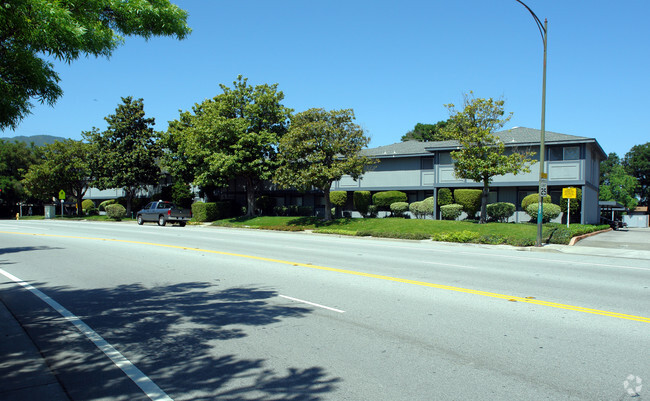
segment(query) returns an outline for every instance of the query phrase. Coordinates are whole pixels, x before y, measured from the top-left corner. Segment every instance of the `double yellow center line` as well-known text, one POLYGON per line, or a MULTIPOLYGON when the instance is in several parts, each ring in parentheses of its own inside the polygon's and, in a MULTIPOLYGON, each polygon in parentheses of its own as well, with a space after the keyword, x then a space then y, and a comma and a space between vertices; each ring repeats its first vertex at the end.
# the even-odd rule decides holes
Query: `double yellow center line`
POLYGON ((29 233, 9 232, 0 231, 4 234, 25 235, 90 240, 105 241, 143 245, 200 252, 249 259, 332 272, 401 283, 451 291, 507 300, 513 302, 520 302, 579 312, 635 321, 650 323, 650 317, 645 317, 589 308, 559 303, 540 300, 530 297, 521 297, 464 288, 401 278, 330 267, 309 264, 249 255, 228 252, 182 246, 136 241, 103 238, 29 233))

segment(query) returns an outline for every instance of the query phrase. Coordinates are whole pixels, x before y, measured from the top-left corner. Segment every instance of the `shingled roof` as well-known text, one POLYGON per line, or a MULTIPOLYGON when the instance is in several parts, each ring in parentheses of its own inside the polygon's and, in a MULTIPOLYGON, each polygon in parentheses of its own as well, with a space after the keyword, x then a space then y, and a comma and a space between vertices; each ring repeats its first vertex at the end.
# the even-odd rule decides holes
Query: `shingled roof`
MULTIPOLYGON (((448 150, 456 150, 459 146, 459 142, 455 140, 449 140, 445 141, 435 141, 427 142, 411 141, 401 142, 389 145, 366 149, 361 152, 365 155, 380 158, 382 157, 430 155, 433 151, 448 150)), ((515 127, 508 130, 496 132, 495 135, 507 146, 533 146, 540 143, 541 130, 522 127, 515 127)), ((563 134, 549 131, 545 131, 545 144, 548 145, 578 143, 595 143, 602 153, 603 157, 606 157, 605 153, 595 139, 586 137, 563 134)))

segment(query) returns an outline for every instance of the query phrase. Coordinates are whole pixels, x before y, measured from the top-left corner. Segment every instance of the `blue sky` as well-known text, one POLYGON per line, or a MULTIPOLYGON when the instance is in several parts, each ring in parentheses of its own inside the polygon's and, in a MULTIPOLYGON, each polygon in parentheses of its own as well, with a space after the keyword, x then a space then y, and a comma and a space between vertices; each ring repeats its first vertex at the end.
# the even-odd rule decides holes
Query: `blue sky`
MULTIPOLYGON (((249 79, 249 84, 278 83, 285 96, 284 104, 299 112, 315 106, 328 109, 353 108, 359 123, 371 138, 371 148, 396 142, 417 123, 433 123, 448 118, 447 103, 461 104, 464 92, 473 91, 477 97, 504 98, 506 110, 515 113, 506 127, 541 127, 542 39, 529 12, 514 0, 418 1, 404 0, 265 1, 172 0, 188 12, 193 33, 185 40, 128 38, 110 59, 81 58, 69 65, 56 62, 64 94, 53 108, 39 104, 15 131, 3 131, 0 137, 46 134, 81 139, 81 131, 107 127, 103 118, 113 112, 123 96, 143 97, 147 116, 156 118, 156 130, 166 130, 168 121, 178 118, 178 111, 221 93, 219 83, 230 86, 239 73, 249 79)), ((649 116, 650 24, 646 23, 650 5, 646 0, 603 1, 557 0, 527 0, 528 6, 542 19, 549 18, 546 130, 596 138, 606 152, 615 152, 622 156, 634 145, 650 141, 649 116)))

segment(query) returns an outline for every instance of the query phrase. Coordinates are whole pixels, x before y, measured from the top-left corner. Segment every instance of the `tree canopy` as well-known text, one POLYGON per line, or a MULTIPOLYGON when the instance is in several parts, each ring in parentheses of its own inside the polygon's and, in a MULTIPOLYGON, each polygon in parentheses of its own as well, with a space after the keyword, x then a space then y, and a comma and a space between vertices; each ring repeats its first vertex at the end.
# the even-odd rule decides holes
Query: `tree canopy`
POLYGON ((446 105, 450 113, 450 118, 447 126, 444 130, 447 138, 457 140, 461 146, 459 150, 450 153, 455 161, 454 170, 457 177, 483 183, 480 222, 483 223, 487 221, 486 209, 490 183, 493 177, 510 173, 515 174, 522 172, 530 172, 529 168, 532 163, 532 152, 513 152, 509 155, 505 155, 505 145, 493 134, 508 122, 512 114, 505 115, 503 100, 475 98, 471 92, 465 95, 462 110, 457 110, 453 104, 446 105))
POLYGON ((324 191, 325 209, 325 220, 331 220, 330 189, 333 182, 340 179, 344 175, 349 175, 356 180, 362 175, 366 166, 373 162, 359 151, 369 143, 369 138, 365 136, 362 128, 353 122, 355 118, 352 109, 326 111, 319 108, 313 108, 293 116, 289 131, 279 142, 279 157, 280 165, 273 179, 275 183, 283 187, 304 190, 314 187, 324 191))
POLYGON ((60 79, 51 60, 61 60, 69 63, 77 59, 80 55, 109 57, 124 40, 123 36, 140 36, 146 38, 153 36, 174 36, 181 40, 191 32, 186 23, 187 13, 167 0, 141 0, 133 1, 111 0, 78 0, 56 1, 30 0, 0 0, 0 129, 15 128, 30 111, 33 106, 31 99, 52 105, 63 94, 59 84, 60 79))
POLYGON ((260 183, 271 178, 278 164, 276 154, 277 142, 287 131, 292 110, 282 105, 284 94, 277 90, 277 84, 250 86, 245 78, 239 75, 232 88, 220 84, 223 93, 194 106, 192 112, 182 112, 178 120, 170 122, 165 141, 165 147, 170 150, 165 154, 165 165, 169 167, 173 175, 184 177, 186 181, 204 188, 227 185, 232 179, 241 179, 246 187, 247 207, 247 215, 253 216, 255 208, 255 194, 260 183))
POLYGON ((98 189, 121 188, 125 190, 127 215, 131 213, 131 204, 136 191, 147 185, 157 185, 160 178, 160 169, 156 160, 162 155, 159 140, 160 134, 154 131, 153 126, 155 122, 154 118, 145 118, 143 99, 134 100, 130 96, 122 99, 122 104, 118 105, 114 114, 104 117, 108 124, 107 129, 101 133, 97 128, 83 133, 84 138, 92 145, 92 152, 91 167, 94 173, 93 183, 98 189))
POLYGON ((640 200, 640 204, 647 206, 650 206, 650 142, 647 143, 633 146, 630 151, 626 154, 622 163, 628 174, 636 178, 638 183, 638 187, 635 191, 640 200))
POLYGON ((22 142, 12 142, 0 139, 0 216, 8 216, 15 212, 14 206, 17 202, 26 200, 28 196, 21 182, 30 166, 39 160, 40 149, 33 146, 29 146, 22 142))
POLYGON ((401 141, 403 142, 411 140, 422 141, 420 142, 431 141, 440 141, 445 139, 445 135, 444 128, 448 125, 448 121, 440 121, 435 124, 427 124, 417 123, 413 129, 402 136, 401 141))
POLYGON ((90 168, 90 145, 76 140, 69 139, 64 141, 58 141, 43 148, 41 162, 31 165, 24 178, 23 183, 28 192, 37 199, 48 200, 62 190, 76 199, 77 207, 77 213, 82 214, 82 202, 93 174, 90 168))

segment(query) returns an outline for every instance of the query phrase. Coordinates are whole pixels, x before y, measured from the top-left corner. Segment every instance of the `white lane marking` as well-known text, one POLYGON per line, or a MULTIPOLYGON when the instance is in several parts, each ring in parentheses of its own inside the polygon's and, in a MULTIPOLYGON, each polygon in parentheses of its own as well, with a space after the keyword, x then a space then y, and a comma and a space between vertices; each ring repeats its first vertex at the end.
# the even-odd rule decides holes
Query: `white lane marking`
POLYGON ((153 401, 174 401, 148 377, 98 334, 79 318, 44 293, 17 277, 0 268, 0 273, 31 292, 50 306, 63 316, 66 320, 70 322, 102 351, 107 356, 153 401))
POLYGON ((462 268, 473 269, 477 269, 477 267, 463 265, 451 264, 447 263, 443 263, 428 261, 420 261, 422 262, 417 262, 419 263, 436 265, 443 266, 453 267, 462 268))
POLYGON ((339 313, 345 313, 345 311, 338 309, 311 302, 304 300, 283 295, 279 295, 279 297, 302 303, 329 310, 339 313))

